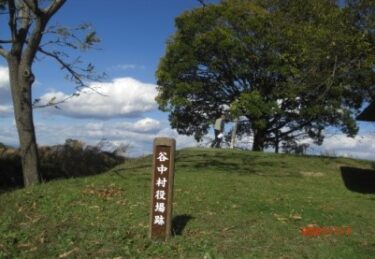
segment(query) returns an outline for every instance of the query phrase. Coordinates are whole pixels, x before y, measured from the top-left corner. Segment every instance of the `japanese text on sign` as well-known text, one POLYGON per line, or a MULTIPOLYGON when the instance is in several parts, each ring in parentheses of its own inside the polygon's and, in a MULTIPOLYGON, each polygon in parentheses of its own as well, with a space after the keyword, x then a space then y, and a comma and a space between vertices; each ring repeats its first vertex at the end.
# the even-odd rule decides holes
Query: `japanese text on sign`
POLYGON ((161 175, 156 175, 157 179, 155 184, 157 188, 155 192, 156 204, 155 202, 154 212, 158 213, 162 213, 160 214, 155 214, 154 217, 153 224, 162 226, 165 224, 164 217, 163 213, 166 211, 166 203, 165 205, 167 192, 166 191, 167 181, 166 177, 161 177, 163 174, 168 172, 168 167, 162 162, 165 162, 169 160, 167 156, 167 152, 159 152, 156 159, 161 163, 160 166, 157 166, 157 172, 161 175))
POLYGON ((150 238, 163 238, 167 239, 170 237, 171 227, 173 188, 174 155, 175 145, 175 140, 168 138, 156 138, 154 142, 153 167, 151 204, 150 213, 150 238))

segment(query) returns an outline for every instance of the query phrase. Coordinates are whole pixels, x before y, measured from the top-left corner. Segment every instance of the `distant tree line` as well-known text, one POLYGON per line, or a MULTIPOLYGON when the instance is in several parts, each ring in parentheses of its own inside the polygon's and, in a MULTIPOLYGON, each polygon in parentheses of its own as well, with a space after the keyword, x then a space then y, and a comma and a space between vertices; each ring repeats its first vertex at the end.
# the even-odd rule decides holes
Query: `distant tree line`
MULTIPOLYGON (((125 161, 125 157, 118 155, 116 149, 111 152, 101 150, 101 145, 93 146, 87 145, 80 141, 71 139, 67 139, 63 145, 45 146, 39 148, 40 160, 40 174, 42 181, 49 181, 55 179, 87 176, 102 173, 125 161)), ((6 188, 23 186, 23 180, 20 151, 17 149, 12 148, 0 143, 0 188, 6 188)), ((123 146, 121 151, 124 152, 123 146)))

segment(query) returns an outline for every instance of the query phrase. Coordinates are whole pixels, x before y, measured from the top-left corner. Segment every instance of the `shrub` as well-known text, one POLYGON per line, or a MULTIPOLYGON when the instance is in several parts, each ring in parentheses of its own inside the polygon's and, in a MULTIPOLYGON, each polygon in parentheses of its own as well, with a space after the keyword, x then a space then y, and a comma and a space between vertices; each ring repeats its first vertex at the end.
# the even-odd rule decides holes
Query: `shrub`
MULTIPOLYGON (((104 172, 117 165, 124 162, 125 158, 117 155, 113 152, 104 152, 98 147, 86 145, 84 143, 77 140, 68 139, 63 145, 48 146, 39 148, 40 162, 40 169, 42 180, 47 181, 59 178, 66 178, 86 176, 98 174, 104 172)), ((18 150, 0 146, 0 187, 14 187, 23 185, 21 163, 21 161, 18 150)))

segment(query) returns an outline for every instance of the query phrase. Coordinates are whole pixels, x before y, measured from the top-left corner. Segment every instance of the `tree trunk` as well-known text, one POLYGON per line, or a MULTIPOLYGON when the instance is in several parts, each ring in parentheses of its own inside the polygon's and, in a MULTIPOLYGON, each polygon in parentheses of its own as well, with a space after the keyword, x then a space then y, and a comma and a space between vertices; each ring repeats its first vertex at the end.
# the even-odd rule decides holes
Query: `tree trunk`
POLYGON ((8 60, 10 84, 12 93, 15 120, 19 138, 20 150, 24 183, 24 187, 34 185, 40 182, 39 165, 39 160, 33 117, 32 100, 31 87, 34 80, 34 77, 31 71, 31 67, 21 64, 17 58, 9 58, 8 60))
POLYGON ((264 150, 265 138, 265 131, 263 130, 257 129, 253 129, 254 135, 252 151, 262 151, 264 150))

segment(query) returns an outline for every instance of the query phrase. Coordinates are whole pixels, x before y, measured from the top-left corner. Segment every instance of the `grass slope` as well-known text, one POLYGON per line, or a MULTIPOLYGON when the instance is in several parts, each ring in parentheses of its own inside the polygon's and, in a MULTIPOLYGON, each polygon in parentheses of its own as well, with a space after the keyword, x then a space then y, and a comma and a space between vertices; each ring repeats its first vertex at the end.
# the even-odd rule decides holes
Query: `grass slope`
POLYGON ((199 149, 186 149, 177 152, 176 161, 174 209, 176 235, 167 243, 152 242, 147 238, 151 175, 151 157, 131 160, 107 173, 93 177, 54 181, 31 188, 0 194, 0 258, 126 258, 130 257, 183 258, 304 258, 372 258, 375 253, 375 193, 364 194, 348 190, 344 184, 340 170, 344 166, 354 168, 371 168, 370 162, 348 159, 279 155, 229 150, 199 149), (310 224, 321 226, 351 226, 352 232, 351 236, 329 235, 309 237, 300 235, 300 229, 310 224))

